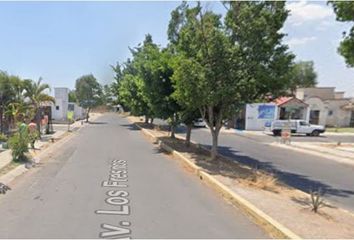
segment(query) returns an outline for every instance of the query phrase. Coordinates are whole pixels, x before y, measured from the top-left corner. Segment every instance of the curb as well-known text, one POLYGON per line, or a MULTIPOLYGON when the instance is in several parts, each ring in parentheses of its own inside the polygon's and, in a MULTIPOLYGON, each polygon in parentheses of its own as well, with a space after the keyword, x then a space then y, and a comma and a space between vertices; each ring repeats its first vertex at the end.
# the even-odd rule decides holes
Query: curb
POLYGON ((146 136, 154 141, 158 143, 158 145, 166 151, 177 157, 194 170, 194 173, 202 180, 206 182, 223 195, 223 197, 231 201, 235 205, 239 207, 243 210, 259 225, 270 235, 276 238, 301 239, 300 237, 284 226, 275 220, 258 208, 223 184, 214 177, 208 173, 204 171, 199 167, 178 151, 174 150, 169 146, 162 141, 157 139, 154 135, 147 130, 141 127, 137 124, 135 124, 142 132, 146 136))
POLYGON ((0 182, 6 185, 7 185, 12 182, 15 178, 23 174, 29 170, 25 166, 25 164, 23 164, 19 166, 12 170, 0 177, 0 182))
MULTIPOLYGON (((20 176, 30 170, 31 169, 26 168, 25 164, 22 164, 1 176, 0 177, 0 182, 6 185, 8 185, 16 178, 20 176)), ((41 147, 41 152, 33 156, 34 158, 41 154, 45 154, 50 148, 52 146, 59 146, 67 141, 64 141, 67 137, 72 136, 66 132, 65 132, 59 136, 62 137, 54 144, 50 144, 50 142, 48 142, 41 147)))

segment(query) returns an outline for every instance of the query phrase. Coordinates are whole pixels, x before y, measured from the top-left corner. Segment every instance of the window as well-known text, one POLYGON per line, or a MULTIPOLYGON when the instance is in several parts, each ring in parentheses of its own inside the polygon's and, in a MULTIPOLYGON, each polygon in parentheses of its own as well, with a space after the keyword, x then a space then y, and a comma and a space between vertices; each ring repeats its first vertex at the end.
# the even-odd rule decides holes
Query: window
POLYGON ((56 110, 59 110, 59 106, 56 106, 56 110))
POLYGON ((305 121, 301 121, 300 124, 302 126, 307 126, 308 125, 305 121))
POLYGON ((332 116, 333 115, 333 111, 331 110, 328 111, 328 116, 332 116))

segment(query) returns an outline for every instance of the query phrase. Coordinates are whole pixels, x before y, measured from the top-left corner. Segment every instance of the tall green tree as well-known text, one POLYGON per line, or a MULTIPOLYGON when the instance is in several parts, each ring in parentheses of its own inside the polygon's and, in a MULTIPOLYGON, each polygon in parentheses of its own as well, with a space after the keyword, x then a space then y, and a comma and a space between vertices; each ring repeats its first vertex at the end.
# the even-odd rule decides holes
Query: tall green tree
POLYGON ((42 83, 42 78, 39 78, 38 81, 34 81, 29 79, 24 80, 24 97, 29 99, 30 103, 33 108, 35 115, 35 120, 37 125, 37 129, 40 135, 40 123, 41 119, 40 112, 40 107, 42 103, 49 102, 55 103, 55 99, 46 92, 50 91, 50 87, 47 83, 42 83))
MULTIPOLYGON (((343 39, 340 43, 340 45, 338 49, 338 52, 344 57, 346 64, 350 67, 354 67, 354 24, 353 25, 349 31, 350 32, 343 32, 343 39)), ((329 3, 333 6, 334 12, 335 12, 337 21, 344 22, 354 23, 354 3, 353 1, 329 1, 329 3)))
POLYGON ((139 78, 142 79, 142 93, 146 100, 154 116, 169 121, 171 128, 171 137, 175 138, 175 128, 178 123, 178 112, 180 108, 179 105, 173 96, 174 89, 171 78, 173 71, 170 61, 172 56, 168 49, 161 49, 155 44, 154 44, 150 35, 146 35, 145 41, 139 51, 134 56, 134 60, 138 73, 139 78))
POLYGON ((199 2, 196 7, 190 7, 185 2, 173 12, 168 31, 170 41, 176 54, 174 62, 174 73, 173 78, 176 89, 176 98, 184 102, 189 109, 198 108, 211 131, 212 143, 211 158, 215 159, 217 155, 218 137, 224 119, 230 116, 236 109, 237 105, 270 95, 277 95, 283 93, 289 85, 289 77, 288 73, 294 56, 288 52, 288 47, 281 42, 284 35, 279 32, 283 25, 288 14, 282 2, 229 2, 224 5, 229 9, 223 24, 221 16, 209 11, 203 11, 199 2))
POLYGON ((246 91, 242 91, 243 99, 248 102, 259 99, 263 99, 269 95, 276 97, 282 95, 287 92, 291 79, 290 73, 293 62, 295 56, 290 52, 288 46, 282 42, 285 35, 281 30, 288 16, 288 11, 285 7, 285 1, 232 1, 223 3, 228 9, 225 19, 226 28, 230 35, 231 40, 234 45, 238 46, 238 53, 241 59, 240 63, 242 68, 245 72, 244 78, 246 91))
POLYGON ((86 109, 86 122, 88 122, 89 118, 89 114, 93 107, 95 107, 101 104, 102 102, 102 88, 101 86, 96 79, 92 74, 88 74, 90 75, 84 75, 79 78, 76 80, 75 89, 76 97, 80 105, 81 106, 86 109))
POLYGON ((11 76, 6 73, 7 72, 1 71, 0 72, 0 126, 2 134, 4 131, 4 122, 5 124, 4 117, 4 112, 6 111, 7 105, 13 101, 14 101, 15 97, 15 92, 14 92, 12 87, 11 76))
POLYGON ((68 98, 69 102, 71 102, 76 103, 77 101, 76 93, 75 90, 70 90, 68 94, 68 98))
POLYGON ((314 69, 314 65, 313 61, 299 61, 292 66, 290 75, 290 89, 293 95, 298 86, 299 87, 315 87, 317 84, 317 74, 314 69))

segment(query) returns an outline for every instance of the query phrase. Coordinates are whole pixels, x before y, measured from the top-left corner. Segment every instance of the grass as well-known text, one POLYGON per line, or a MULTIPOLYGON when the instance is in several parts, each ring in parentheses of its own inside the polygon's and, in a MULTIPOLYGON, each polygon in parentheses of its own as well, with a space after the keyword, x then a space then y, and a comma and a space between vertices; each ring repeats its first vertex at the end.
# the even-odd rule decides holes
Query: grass
POLYGON ((349 127, 347 128, 326 128, 327 133, 328 132, 332 132, 345 133, 354 133, 354 127, 349 128, 349 127))

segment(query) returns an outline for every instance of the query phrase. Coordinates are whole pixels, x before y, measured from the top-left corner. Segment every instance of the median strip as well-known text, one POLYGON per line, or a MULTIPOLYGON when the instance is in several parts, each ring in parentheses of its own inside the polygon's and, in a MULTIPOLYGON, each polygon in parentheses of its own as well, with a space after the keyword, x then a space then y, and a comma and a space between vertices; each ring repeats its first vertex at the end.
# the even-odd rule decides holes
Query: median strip
POLYGON ((208 149, 193 143, 192 148, 187 151, 182 148, 183 144, 183 139, 178 138, 174 140, 168 137, 168 133, 160 130, 154 129, 153 126, 147 127, 135 118, 129 117, 130 121, 134 122, 146 137, 156 143, 173 157, 179 160, 190 169, 209 186, 221 193, 224 198, 239 208, 240 208, 273 237, 278 238, 289 238, 293 239, 302 237, 305 238, 352 238, 354 235, 354 216, 346 210, 327 205, 317 214, 313 213, 309 208, 309 195, 296 189, 293 189, 279 182, 274 177, 261 174, 252 175, 254 170, 240 165, 227 158, 220 156, 216 162, 205 159, 208 154, 208 149))

